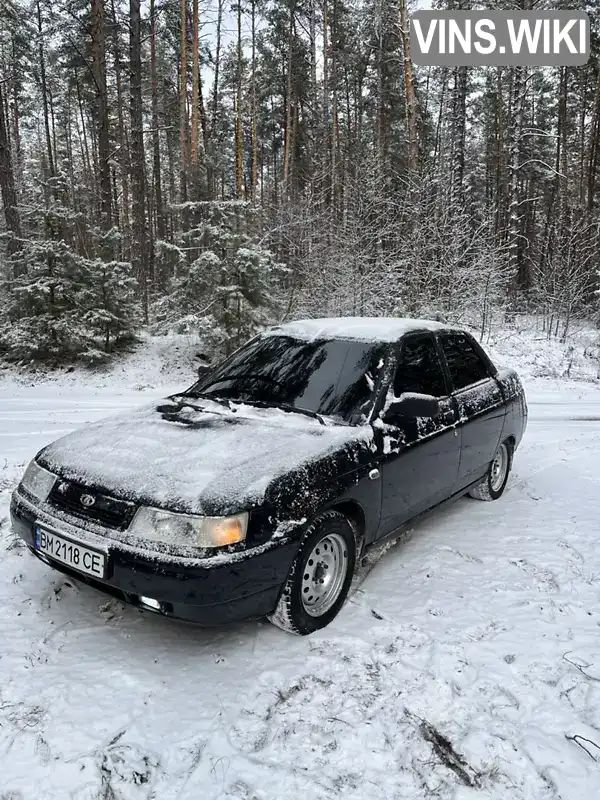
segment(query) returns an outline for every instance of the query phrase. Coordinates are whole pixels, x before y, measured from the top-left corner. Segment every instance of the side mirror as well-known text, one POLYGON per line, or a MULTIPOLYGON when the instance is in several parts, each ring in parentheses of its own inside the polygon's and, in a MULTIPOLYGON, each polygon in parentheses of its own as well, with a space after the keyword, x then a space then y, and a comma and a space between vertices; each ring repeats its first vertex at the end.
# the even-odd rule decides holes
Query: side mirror
POLYGON ((201 379, 209 372, 211 368, 210 359, 203 353, 197 353, 196 358, 201 362, 197 368, 198 377, 201 379))
POLYGON ((440 412, 440 407, 438 399, 429 395, 406 392, 401 395, 392 402, 383 416, 384 420, 390 419, 400 416, 412 418, 420 417, 427 418, 437 417, 440 412))

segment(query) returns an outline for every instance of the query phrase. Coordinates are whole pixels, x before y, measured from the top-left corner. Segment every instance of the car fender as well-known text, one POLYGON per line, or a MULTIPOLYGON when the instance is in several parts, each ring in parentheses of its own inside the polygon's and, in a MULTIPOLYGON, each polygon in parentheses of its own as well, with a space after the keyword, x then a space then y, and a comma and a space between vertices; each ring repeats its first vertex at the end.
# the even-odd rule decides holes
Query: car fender
POLYGON ((276 537, 297 538, 319 514, 335 507, 346 508, 352 516, 351 508, 355 510, 354 522, 363 521, 365 538, 370 541, 378 528, 381 510, 381 482, 378 478, 377 466, 371 446, 357 441, 343 450, 304 465, 274 480, 265 493, 265 501, 262 508, 255 511, 262 516, 262 540, 276 537))

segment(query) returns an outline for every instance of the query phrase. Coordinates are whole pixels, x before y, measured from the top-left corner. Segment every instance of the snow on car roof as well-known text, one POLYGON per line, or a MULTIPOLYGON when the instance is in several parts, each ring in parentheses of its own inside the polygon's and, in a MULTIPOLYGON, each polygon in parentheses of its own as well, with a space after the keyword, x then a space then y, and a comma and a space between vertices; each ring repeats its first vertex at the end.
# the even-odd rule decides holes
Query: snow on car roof
POLYGON ((323 318, 300 320, 287 323, 269 328, 264 335, 288 335, 296 338, 312 340, 322 338, 327 339, 338 338, 365 341, 395 341, 402 336, 413 331, 433 331, 453 329, 458 330, 453 326, 429 320, 406 318, 380 317, 340 317, 336 318, 323 318))

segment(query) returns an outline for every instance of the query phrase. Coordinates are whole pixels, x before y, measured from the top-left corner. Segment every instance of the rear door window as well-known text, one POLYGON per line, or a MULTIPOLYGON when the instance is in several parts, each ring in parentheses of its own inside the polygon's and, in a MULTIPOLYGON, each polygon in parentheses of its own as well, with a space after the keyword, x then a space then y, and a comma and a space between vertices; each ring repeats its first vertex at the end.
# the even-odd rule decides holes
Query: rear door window
POLYGON ((444 334, 440 336, 440 341, 448 366, 453 385, 456 390, 460 390, 489 377, 488 367, 466 336, 459 334, 444 334))
POLYGON ((440 397, 447 395, 444 377, 436 346, 432 336, 414 336, 408 337, 402 341, 399 358, 394 381, 394 394, 397 398, 404 392, 412 392, 440 397))

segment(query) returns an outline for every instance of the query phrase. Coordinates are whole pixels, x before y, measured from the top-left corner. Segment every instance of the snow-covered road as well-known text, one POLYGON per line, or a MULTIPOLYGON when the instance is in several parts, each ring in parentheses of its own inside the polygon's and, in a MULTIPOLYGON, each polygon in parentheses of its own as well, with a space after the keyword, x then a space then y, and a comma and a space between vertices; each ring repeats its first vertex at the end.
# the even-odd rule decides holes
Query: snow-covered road
POLYGON ((600 793, 600 391, 580 385, 537 384, 529 389, 530 424, 506 495, 494 505, 465 499, 431 517, 379 560, 329 629, 308 638, 294 638, 265 623, 251 623, 207 631, 142 614, 63 578, 32 558, 9 534, 8 496, 27 462, 43 444, 77 426, 158 395, 156 389, 88 388, 72 382, 0 386, 0 798, 15 800, 113 799, 278 800, 466 798, 594 800, 600 793))

